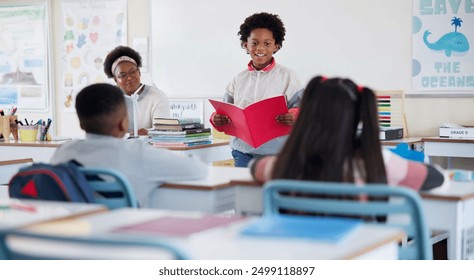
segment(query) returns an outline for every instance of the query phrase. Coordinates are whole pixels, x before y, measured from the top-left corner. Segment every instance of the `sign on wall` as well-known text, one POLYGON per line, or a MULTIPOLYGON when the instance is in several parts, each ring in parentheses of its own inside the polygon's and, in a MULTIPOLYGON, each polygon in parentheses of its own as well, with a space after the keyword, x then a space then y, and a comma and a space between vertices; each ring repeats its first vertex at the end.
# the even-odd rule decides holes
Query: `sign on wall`
POLYGON ((62 6, 62 32, 60 38, 61 64, 61 105, 65 112, 74 112, 74 101, 77 94, 82 88, 92 83, 105 82, 111 82, 106 76, 103 70, 103 63, 106 56, 112 49, 119 45, 126 45, 127 39, 127 0, 108 0, 106 1, 63 1, 62 6))
POLYGON ((27 5, 23 6, 9 6, 1 7, 0 12, 0 109, 10 109, 17 106, 19 110, 28 111, 47 111, 48 103, 47 31, 47 15, 46 5, 44 4, 27 5))
POLYGON ((454 91, 458 92, 467 91, 474 91, 474 1, 470 0, 413 0, 413 43, 412 82, 414 91, 454 91))

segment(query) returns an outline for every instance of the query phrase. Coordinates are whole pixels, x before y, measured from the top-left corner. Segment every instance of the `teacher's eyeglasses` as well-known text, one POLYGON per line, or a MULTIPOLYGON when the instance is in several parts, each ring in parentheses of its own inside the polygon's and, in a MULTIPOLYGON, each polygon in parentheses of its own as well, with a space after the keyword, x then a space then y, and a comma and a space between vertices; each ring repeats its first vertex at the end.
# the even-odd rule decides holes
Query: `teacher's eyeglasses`
POLYGON ((124 72, 120 72, 116 77, 119 79, 125 79, 129 76, 134 77, 139 73, 139 69, 137 68, 133 68, 135 69, 132 69, 126 73, 124 72))

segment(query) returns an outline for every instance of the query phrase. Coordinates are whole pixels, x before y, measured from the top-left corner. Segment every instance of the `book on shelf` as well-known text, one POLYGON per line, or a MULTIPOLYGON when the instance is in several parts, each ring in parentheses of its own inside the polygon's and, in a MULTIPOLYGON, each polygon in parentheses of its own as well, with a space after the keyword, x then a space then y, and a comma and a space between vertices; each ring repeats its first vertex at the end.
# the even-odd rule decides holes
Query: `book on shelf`
POLYGON ((227 115, 230 119, 231 123, 218 127, 226 134, 231 135, 241 139, 253 147, 257 147, 277 137, 289 134, 291 127, 276 121, 277 116, 288 112, 285 96, 282 95, 262 100, 251 104, 243 109, 233 104, 228 103, 216 100, 208 99, 215 109, 217 114, 227 115))
POLYGON ((165 125, 181 125, 190 124, 201 123, 201 119, 199 118, 159 118, 155 117, 153 121, 154 124, 165 125))
POLYGON ((254 236, 266 238, 270 237, 287 238, 293 238, 308 239, 316 241, 331 242, 333 243, 338 242, 362 224, 362 221, 358 219, 343 218, 337 217, 314 217, 290 215, 280 215, 276 216, 270 216, 264 217, 256 222, 251 224, 244 228, 241 232, 242 235, 250 236, 254 236))
POLYGON ((182 131, 196 129, 204 129, 204 124, 200 123, 193 123, 195 124, 169 125, 153 124, 153 128, 157 130, 172 131, 182 131))
POLYGON ((388 127, 380 126, 379 139, 382 140, 391 140, 402 139, 403 137, 403 127, 388 127))
POLYGON ((113 232, 120 233, 143 233, 170 236, 175 236, 184 237, 196 233, 218 227, 227 226, 235 222, 245 219, 241 217, 219 216, 216 216, 205 214, 206 215, 195 217, 190 217, 168 216, 158 218, 147 221, 121 227, 114 229, 113 232))
POLYGON ((163 130, 151 129, 148 131, 149 135, 191 135, 196 134, 207 133, 211 134, 211 129, 209 128, 205 128, 201 129, 190 129, 178 131, 176 130, 163 130))

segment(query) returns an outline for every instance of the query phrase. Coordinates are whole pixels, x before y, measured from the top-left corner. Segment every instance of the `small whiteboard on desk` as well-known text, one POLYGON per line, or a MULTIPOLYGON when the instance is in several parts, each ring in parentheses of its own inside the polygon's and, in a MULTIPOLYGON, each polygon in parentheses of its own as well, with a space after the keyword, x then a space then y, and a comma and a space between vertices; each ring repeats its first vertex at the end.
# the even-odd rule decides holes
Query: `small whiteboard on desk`
POLYGON ((171 118, 199 118, 203 121, 204 114, 203 101, 202 99, 169 99, 171 118))

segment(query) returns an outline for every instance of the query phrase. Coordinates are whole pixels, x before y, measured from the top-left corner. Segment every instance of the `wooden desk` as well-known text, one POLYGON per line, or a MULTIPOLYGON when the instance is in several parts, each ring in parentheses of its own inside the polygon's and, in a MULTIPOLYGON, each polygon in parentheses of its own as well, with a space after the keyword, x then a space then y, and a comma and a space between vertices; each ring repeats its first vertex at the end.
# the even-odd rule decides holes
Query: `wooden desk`
POLYGON ((451 161, 452 157, 474 158, 474 139, 455 139, 451 138, 431 137, 425 137, 421 139, 424 143, 424 151, 427 156, 432 157, 432 156, 447 157, 448 159, 448 169, 452 168, 452 163, 451 161))
POLYGON ((49 162, 52 156, 58 147, 63 144, 70 140, 41 141, 31 142, 22 142, 18 140, 12 140, 9 142, 0 142, 0 147, 1 151, 0 156, 0 160, 7 160, 25 158, 32 158, 34 162, 49 162))
MULTIPOLYGON (((270 259, 295 260, 304 259, 311 260, 320 259, 324 260, 347 259, 398 259, 398 243, 404 236, 400 230, 386 227, 363 225, 352 232, 338 243, 331 243, 289 238, 268 238, 244 237, 240 235, 241 229, 249 223, 255 221, 255 218, 246 219, 224 226, 213 228, 182 237, 157 235, 152 233, 113 233, 117 228, 163 217, 175 216, 180 217, 198 217, 203 214, 198 213, 152 210, 154 209, 137 209, 124 208, 113 211, 80 217, 82 218, 74 219, 87 227, 88 231, 78 231, 78 235, 85 236, 99 235, 104 236, 120 234, 140 238, 151 238, 155 236, 161 239, 165 239, 182 250, 189 255, 191 259, 210 260, 227 260, 234 259, 241 260, 270 259)), ((46 231, 51 228, 48 222, 30 229, 46 231)), ((54 226, 55 230, 50 230, 52 234, 60 234, 57 229, 60 223, 56 222, 54 226)), ((113 254, 110 258, 114 258, 113 254)))
POLYGON ((200 145, 188 147, 165 147, 168 149, 179 155, 195 157, 208 164, 211 164, 216 161, 226 160, 232 158, 231 151, 228 140, 219 139, 215 139, 209 144, 200 145))
MULTIPOLYGON (((448 259, 474 259, 474 181, 468 182, 460 182, 450 181, 450 185, 446 187, 435 189, 430 192, 424 192, 420 193, 422 197, 426 220, 429 228, 435 230, 442 230, 448 232, 448 259)), ((236 214, 255 215, 260 215, 263 210, 263 196, 262 187, 257 185, 241 185, 236 187, 235 206, 236 214)))
MULTIPOLYGON (((12 140, 9 142, 0 142, 0 148, 2 152, 0 154, 0 160, 7 160, 23 158, 32 158, 34 162, 49 162, 56 149, 63 144, 70 140, 63 140, 44 141, 28 142, 23 143, 17 140, 12 140)), ((215 139, 211 144, 202 145, 191 147, 166 147, 170 150, 179 155, 196 157, 200 159, 204 162, 210 164, 215 161, 230 159, 232 158, 231 151, 228 140, 215 139)))
POLYGON ((37 211, 31 211, 11 209, 0 209, 0 230, 6 230, 8 229, 22 227, 33 224, 47 221, 78 217, 81 216, 95 213, 107 211, 107 208, 102 205, 96 204, 71 203, 65 202, 42 201, 34 200, 11 200, 13 201, 17 201, 22 204, 34 207, 37 211))
POLYGON ((234 186, 238 184, 252 184, 253 180, 249 168, 227 167, 209 166, 209 175, 204 180, 188 181, 175 181, 166 183, 153 192, 150 201, 150 208, 154 208, 176 210, 196 211, 216 213, 235 209, 235 190, 234 186))
POLYGON ((449 233, 448 240, 448 259, 474 259, 474 181, 468 182, 462 182, 450 181, 450 186, 445 187, 428 192, 421 193, 425 210, 425 214, 429 228, 436 229, 445 230, 449 233))

